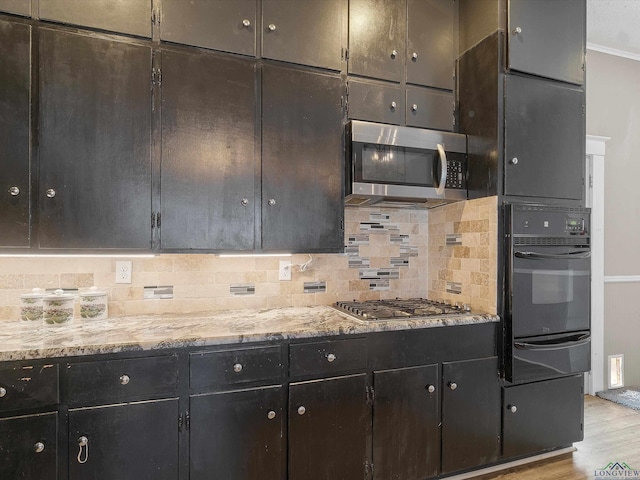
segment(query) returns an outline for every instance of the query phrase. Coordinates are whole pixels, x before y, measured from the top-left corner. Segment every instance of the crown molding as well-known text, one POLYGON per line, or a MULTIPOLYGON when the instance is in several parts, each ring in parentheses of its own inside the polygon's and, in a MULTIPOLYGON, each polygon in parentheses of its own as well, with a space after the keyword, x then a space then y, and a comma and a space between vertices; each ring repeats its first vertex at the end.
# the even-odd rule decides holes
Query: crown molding
POLYGON ((588 42, 587 45, 587 50, 597 51, 598 52, 629 59, 637 61, 640 61, 640 54, 617 49, 596 44, 588 42))

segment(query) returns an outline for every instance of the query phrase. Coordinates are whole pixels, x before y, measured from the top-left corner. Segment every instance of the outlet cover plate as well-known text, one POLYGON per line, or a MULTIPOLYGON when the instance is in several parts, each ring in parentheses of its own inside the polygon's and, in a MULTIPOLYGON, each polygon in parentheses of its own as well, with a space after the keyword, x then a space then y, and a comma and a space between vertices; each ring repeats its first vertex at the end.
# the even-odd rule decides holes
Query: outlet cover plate
POLYGON ((279 280, 282 281, 291 281, 291 261, 289 260, 280 260, 279 263, 279 280))
POLYGON ((116 274, 115 283, 119 283, 130 284, 132 283, 132 261, 116 261, 116 274))

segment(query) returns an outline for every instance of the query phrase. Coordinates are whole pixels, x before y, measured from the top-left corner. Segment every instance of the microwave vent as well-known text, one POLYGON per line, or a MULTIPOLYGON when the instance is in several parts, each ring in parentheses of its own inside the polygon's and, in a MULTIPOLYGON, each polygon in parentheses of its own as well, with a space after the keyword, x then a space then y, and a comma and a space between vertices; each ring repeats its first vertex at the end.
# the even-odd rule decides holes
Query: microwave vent
POLYGON ((514 245, 555 246, 586 246, 590 245, 590 241, 589 237, 582 236, 564 237, 548 237, 524 236, 520 237, 514 236, 514 245))

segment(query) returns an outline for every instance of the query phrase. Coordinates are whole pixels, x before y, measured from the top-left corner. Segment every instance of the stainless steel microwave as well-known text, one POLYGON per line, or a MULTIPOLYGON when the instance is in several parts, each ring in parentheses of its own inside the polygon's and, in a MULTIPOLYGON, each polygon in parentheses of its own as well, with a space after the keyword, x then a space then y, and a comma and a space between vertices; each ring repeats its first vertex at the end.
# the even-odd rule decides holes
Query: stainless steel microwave
POLYGON ((347 206, 382 205, 413 208, 430 208, 446 203, 467 199, 467 143, 465 135, 460 134, 353 120, 346 125, 347 148, 345 189, 347 206))

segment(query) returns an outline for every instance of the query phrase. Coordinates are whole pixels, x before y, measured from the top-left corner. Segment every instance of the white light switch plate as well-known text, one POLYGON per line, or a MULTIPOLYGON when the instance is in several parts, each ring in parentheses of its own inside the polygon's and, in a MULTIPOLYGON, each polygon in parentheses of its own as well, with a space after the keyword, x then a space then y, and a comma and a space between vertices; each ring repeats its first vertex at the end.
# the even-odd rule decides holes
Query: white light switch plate
POLYGON ((291 281, 291 261, 287 260, 280 260, 279 263, 279 280, 282 281, 291 281))
POLYGON ((132 284, 132 261, 116 261, 116 274, 115 283, 119 283, 132 284))

